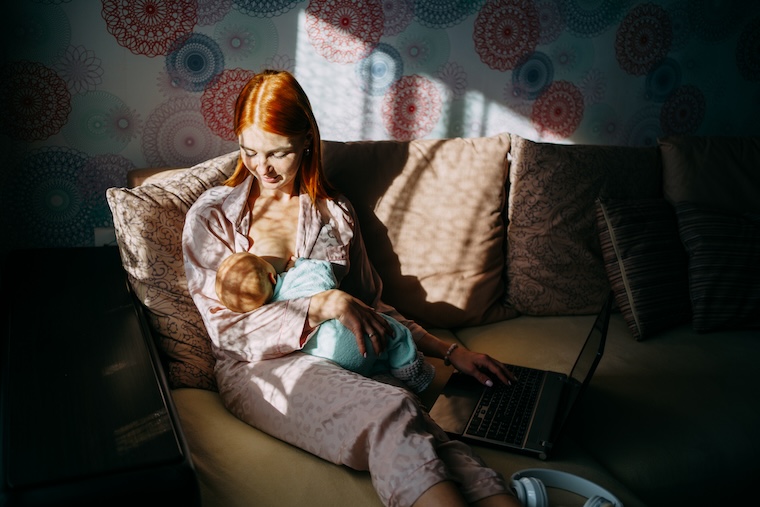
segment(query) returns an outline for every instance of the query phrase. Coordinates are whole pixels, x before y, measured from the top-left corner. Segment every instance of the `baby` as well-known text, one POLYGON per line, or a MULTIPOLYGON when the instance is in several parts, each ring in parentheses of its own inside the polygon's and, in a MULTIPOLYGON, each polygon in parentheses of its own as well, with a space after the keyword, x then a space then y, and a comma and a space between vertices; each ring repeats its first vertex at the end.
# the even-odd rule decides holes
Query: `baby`
MULTIPOLYGON (((231 311, 242 313, 252 311, 269 302, 310 296, 322 291, 336 288, 337 284, 330 263, 326 261, 302 258, 297 259, 291 268, 278 275, 273 265, 261 257, 248 252, 237 252, 225 259, 218 269, 215 288, 220 301, 231 311)), ((303 347, 303 352, 331 360, 343 367, 366 376, 387 372, 406 383, 412 391, 419 393, 428 387, 434 376, 434 368, 417 349, 409 330, 395 319, 381 313, 391 326, 393 333, 386 348, 379 356, 375 354, 369 338, 365 337, 367 345, 367 357, 361 355, 354 334, 336 319, 324 321, 303 347)))

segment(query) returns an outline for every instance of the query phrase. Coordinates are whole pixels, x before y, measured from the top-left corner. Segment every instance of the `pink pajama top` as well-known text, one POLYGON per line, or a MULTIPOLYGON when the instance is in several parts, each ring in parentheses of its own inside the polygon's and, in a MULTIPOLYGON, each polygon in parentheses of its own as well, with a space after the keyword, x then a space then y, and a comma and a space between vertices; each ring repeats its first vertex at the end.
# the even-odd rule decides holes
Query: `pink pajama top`
MULTIPOLYGON (((247 199, 255 177, 250 176, 238 187, 218 186, 205 191, 188 211, 183 232, 183 247, 185 268, 189 292, 199 311, 209 334, 216 357, 250 362, 283 356, 301 349, 303 345, 301 338, 307 321, 310 297, 270 303, 254 311, 240 314, 228 310, 218 300, 215 290, 216 271, 221 262, 232 253, 250 250, 249 233, 251 222, 247 199)), ((300 207, 295 256, 319 259, 330 261, 340 288, 372 307, 395 318, 409 328, 416 342, 425 332, 422 327, 403 317, 394 309, 380 300, 382 282, 369 261, 355 212, 349 201, 342 196, 334 200, 322 200, 314 206, 308 194, 302 193, 299 197, 300 207)))

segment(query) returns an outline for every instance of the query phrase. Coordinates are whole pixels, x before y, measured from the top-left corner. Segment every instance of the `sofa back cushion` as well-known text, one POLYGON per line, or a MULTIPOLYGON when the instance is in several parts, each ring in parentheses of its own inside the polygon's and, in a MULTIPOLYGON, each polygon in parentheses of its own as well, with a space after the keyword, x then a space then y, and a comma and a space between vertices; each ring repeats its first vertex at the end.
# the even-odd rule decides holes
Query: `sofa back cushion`
POLYGON ((615 300, 635 340, 644 340, 687 321, 690 316, 690 308, 686 252, 680 240, 675 210, 668 202, 661 199, 615 199, 597 200, 597 223, 605 270, 615 296, 615 300))
POLYGON ((741 328, 757 329, 760 325, 760 242, 758 236, 760 226, 760 137, 698 136, 671 136, 658 140, 662 155, 664 197, 676 208, 680 238, 688 255, 689 290, 693 315, 692 324, 695 331, 702 332, 741 328))
POLYGON ((115 232, 123 264, 131 286, 138 300, 143 304, 159 348, 167 364, 167 377, 172 388, 189 387, 217 390, 213 372, 215 362, 211 349, 211 343, 199 313, 188 292, 184 266, 181 239, 186 213, 190 207, 205 190, 221 183, 232 173, 237 156, 235 152, 202 163, 190 169, 172 172, 169 177, 154 178, 155 183, 147 183, 134 188, 109 188, 105 196, 113 215, 115 232))
POLYGON ((658 141, 662 155, 664 197, 674 205, 680 202, 687 202, 740 214, 745 213, 760 214, 760 141, 760 137, 729 137, 669 136, 658 141))
POLYGON ((453 327, 484 323, 516 316, 514 310, 504 305, 505 225, 504 212, 510 141, 509 133, 483 138, 397 141, 324 142, 324 160, 328 177, 352 202, 357 211, 369 254, 384 283, 383 299, 405 315, 426 326, 453 327))
POLYGON ((521 313, 532 315, 564 315, 597 313, 611 288, 605 271, 596 225, 596 201, 599 197, 629 199, 654 198, 661 197, 661 164, 657 147, 641 147, 570 145, 534 142, 512 134, 507 243, 507 292, 509 302, 521 313))

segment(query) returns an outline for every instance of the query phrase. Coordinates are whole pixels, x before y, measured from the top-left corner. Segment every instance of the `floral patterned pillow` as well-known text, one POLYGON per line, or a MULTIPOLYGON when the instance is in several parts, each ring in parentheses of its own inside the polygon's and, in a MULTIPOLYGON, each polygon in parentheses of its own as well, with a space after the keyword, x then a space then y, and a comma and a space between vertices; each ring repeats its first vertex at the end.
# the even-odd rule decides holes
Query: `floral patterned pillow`
POLYGON ((171 388, 192 387, 217 390, 213 374, 215 361, 211 351, 211 343, 198 311, 189 294, 185 275, 181 240, 186 212, 199 196, 207 189, 220 184, 232 173, 237 157, 237 151, 196 165, 191 168, 134 188, 109 188, 106 197, 113 216, 116 237, 122 260, 130 284, 138 300, 143 304, 159 348, 167 362, 167 375, 171 388))
POLYGON ((531 315, 564 315, 596 313, 610 291, 602 257, 596 226, 596 201, 599 197, 622 198, 661 198, 661 165, 657 147, 642 147, 571 145, 533 142, 512 133, 507 242, 507 300, 521 313, 531 315))

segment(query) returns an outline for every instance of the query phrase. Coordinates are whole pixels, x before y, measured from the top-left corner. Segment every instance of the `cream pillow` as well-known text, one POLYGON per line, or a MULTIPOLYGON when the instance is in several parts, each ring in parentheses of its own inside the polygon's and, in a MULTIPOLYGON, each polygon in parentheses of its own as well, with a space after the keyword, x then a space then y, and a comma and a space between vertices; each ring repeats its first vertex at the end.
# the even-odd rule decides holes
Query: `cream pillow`
POLYGON ((392 305, 404 315, 424 325, 444 328, 480 324, 517 316, 515 311, 504 305, 505 225, 503 212, 505 202, 510 140, 509 133, 490 137, 403 141, 324 142, 324 160, 328 177, 351 201, 357 211, 369 255, 384 283, 383 300, 392 305))
POLYGON ((185 275, 181 240, 186 212, 199 196, 207 189, 220 184, 232 173, 238 155, 237 151, 202 163, 184 171, 176 171, 169 177, 155 179, 153 184, 149 183, 133 188, 109 188, 106 193, 107 201, 112 212, 116 236, 122 260, 130 284, 138 300, 144 305, 149 322, 153 329, 157 344, 167 364, 167 375, 171 388, 192 387, 216 390, 213 372, 215 363, 211 350, 211 343, 199 313, 189 294, 185 275))

